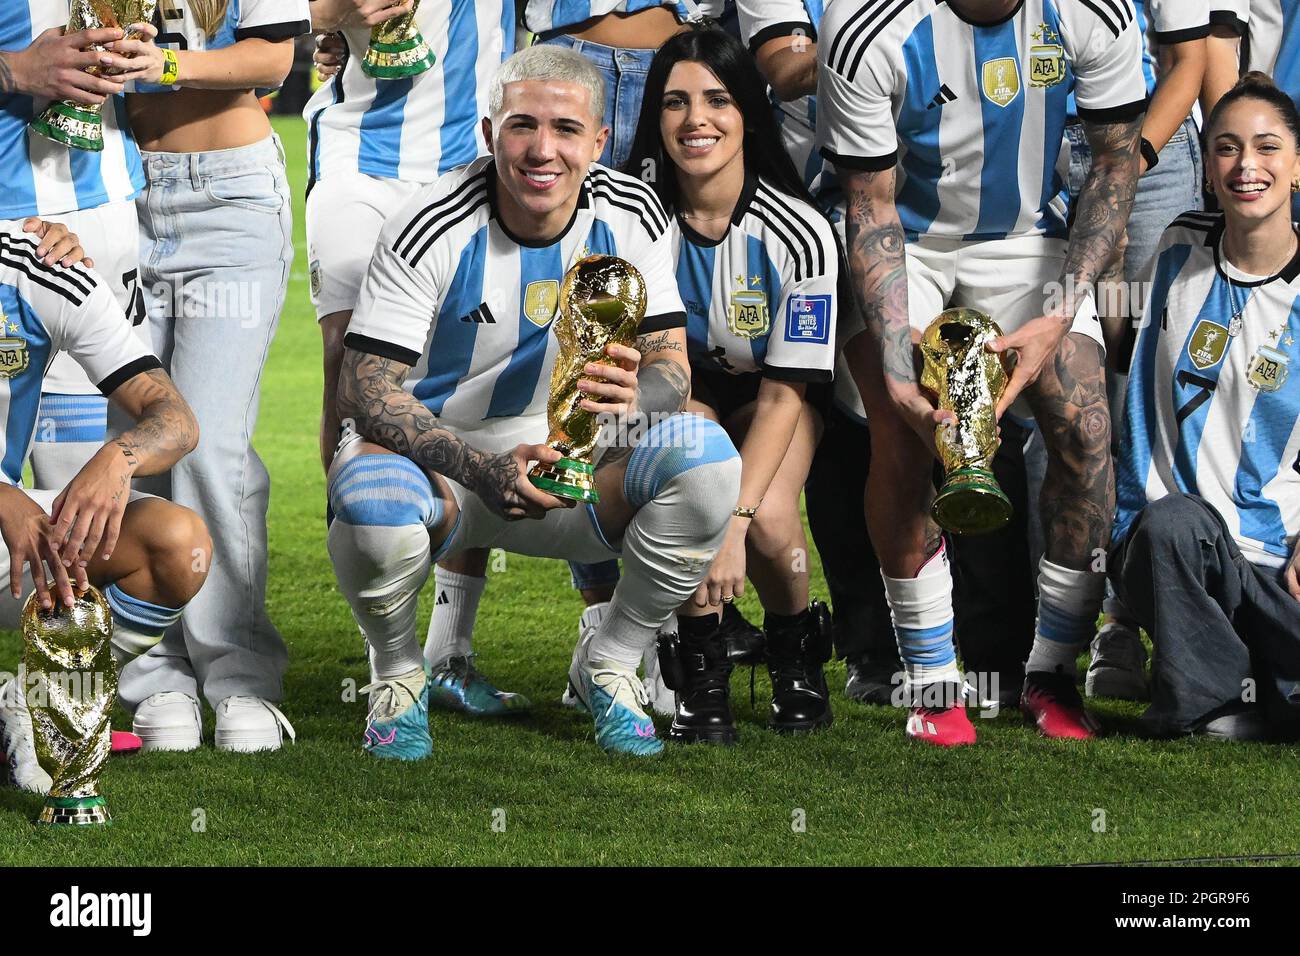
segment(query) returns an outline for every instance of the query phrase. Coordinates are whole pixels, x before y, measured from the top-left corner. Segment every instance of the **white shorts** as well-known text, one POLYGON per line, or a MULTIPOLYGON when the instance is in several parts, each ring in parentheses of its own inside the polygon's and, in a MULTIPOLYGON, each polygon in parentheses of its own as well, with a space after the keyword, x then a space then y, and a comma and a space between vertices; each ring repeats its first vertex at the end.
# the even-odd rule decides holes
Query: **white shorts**
POLYGON ((411 196, 427 184, 376 177, 359 173, 333 175, 316 183, 306 201, 306 224, 311 298, 318 320, 335 313, 354 309, 373 252, 386 219, 401 208, 411 196))
MULTIPOLYGON (((94 262, 94 269, 106 282, 147 346, 151 349, 139 276, 139 230, 135 202, 129 200, 109 203, 94 208, 39 218, 65 225, 77 235, 85 252, 94 262)), ((98 390, 75 361, 66 352, 58 352, 43 380, 42 393, 70 395, 99 395, 98 390)), ((22 220, 0 221, 0 226, 21 231, 22 220)))

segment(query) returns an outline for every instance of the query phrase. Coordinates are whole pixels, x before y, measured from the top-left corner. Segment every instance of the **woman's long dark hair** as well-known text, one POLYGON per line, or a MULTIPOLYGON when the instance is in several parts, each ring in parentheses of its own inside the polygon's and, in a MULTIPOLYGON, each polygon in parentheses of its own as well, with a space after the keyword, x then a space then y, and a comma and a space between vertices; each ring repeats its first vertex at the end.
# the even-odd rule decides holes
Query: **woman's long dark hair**
POLYGON ((636 134, 623 171, 648 183, 670 214, 676 209, 679 190, 675 166, 663 147, 660 119, 664 94, 671 70, 679 61, 699 62, 714 74, 731 95, 743 117, 745 135, 743 159, 747 174, 760 177, 782 192, 811 204, 814 202, 785 149, 775 118, 773 104, 767 99, 767 85, 750 54, 738 40, 718 28, 704 27, 677 34, 664 43, 653 59, 649 69, 636 134))

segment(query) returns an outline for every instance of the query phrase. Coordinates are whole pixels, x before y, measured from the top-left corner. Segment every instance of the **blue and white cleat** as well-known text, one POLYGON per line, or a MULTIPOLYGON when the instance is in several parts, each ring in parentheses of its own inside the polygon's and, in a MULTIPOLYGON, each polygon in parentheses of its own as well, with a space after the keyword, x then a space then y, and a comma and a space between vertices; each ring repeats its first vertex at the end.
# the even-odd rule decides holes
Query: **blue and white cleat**
POLYGON ((396 678, 376 681, 360 689, 371 696, 363 747, 376 758, 414 761, 428 758, 433 751, 428 721, 429 684, 424 666, 396 678))
POLYGON ((590 661, 583 666, 587 692, 587 702, 593 715, 597 743, 607 752, 643 756, 655 755, 663 751, 663 742, 657 738, 653 720, 646 712, 648 698, 644 684, 633 667, 610 661, 590 661))
POLYGON ((472 716, 503 716, 523 713, 531 708, 531 701, 521 694, 500 691, 476 669, 472 655, 455 655, 432 667, 430 705, 440 709, 459 712, 472 716))

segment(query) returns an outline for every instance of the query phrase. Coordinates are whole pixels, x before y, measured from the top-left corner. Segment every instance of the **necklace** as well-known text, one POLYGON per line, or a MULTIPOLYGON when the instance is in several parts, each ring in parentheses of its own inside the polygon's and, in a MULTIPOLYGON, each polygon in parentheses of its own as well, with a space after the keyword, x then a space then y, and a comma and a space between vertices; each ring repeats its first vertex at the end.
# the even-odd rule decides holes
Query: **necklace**
MULTIPOLYGON (((1229 335, 1234 337, 1240 334, 1244 326, 1242 314, 1249 303, 1251 295, 1250 291, 1244 292, 1245 300, 1238 305, 1237 283, 1228 276, 1228 289, 1232 313, 1228 328, 1229 335)), ((1293 230, 1292 235, 1293 241, 1284 257, 1270 274, 1257 284, 1261 286, 1276 279, 1280 273, 1296 254, 1296 237, 1293 230)), ((1274 344, 1289 320, 1289 319, 1270 334, 1274 344)), ((1226 236, 1220 246, 1225 261, 1231 264, 1226 250, 1226 236)))
POLYGON ((716 221, 722 219, 729 219, 734 214, 730 212, 711 217, 705 217, 689 214, 683 211, 678 213, 682 219, 694 221, 716 221))

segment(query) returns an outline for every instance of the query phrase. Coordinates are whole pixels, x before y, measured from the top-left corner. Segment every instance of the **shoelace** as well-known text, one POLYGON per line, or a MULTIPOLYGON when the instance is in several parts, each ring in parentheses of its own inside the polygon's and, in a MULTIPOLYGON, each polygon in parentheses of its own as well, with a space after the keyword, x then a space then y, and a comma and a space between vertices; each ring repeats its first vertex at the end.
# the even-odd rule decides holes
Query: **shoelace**
POLYGON ((404 691, 414 701, 418 697, 406 684, 399 680, 393 679, 377 680, 360 688, 360 692, 372 695, 370 708, 367 715, 367 723, 372 724, 376 715, 391 698, 394 702, 387 707, 390 715, 397 710, 395 700, 399 688, 404 691))
POLYGON ((271 712, 276 719, 278 723, 288 735, 291 741, 296 742, 296 733, 293 727, 285 715, 273 704, 265 699, 253 697, 239 696, 231 697, 232 700, 248 700, 255 701, 271 712))
POLYGON ((454 655, 446 659, 439 667, 433 678, 435 682, 440 681, 444 675, 449 674, 459 679, 462 683, 467 684, 473 679, 481 679, 481 675, 477 670, 475 663, 476 655, 472 653, 468 655, 454 655))
POLYGON ((592 672, 591 680, 593 685, 610 694, 611 702, 604 715, 608 718, 618 701, 618 686, 624 687, 631 693, 635 701, 643 710, 650 702, 643 683, 634 673, 630 674, 621 670, 607 669, 597 669, 592 672), (598 679, 605 675, 611 678, 607 683, 601 684, 598 679))

